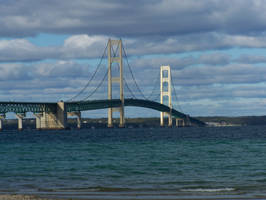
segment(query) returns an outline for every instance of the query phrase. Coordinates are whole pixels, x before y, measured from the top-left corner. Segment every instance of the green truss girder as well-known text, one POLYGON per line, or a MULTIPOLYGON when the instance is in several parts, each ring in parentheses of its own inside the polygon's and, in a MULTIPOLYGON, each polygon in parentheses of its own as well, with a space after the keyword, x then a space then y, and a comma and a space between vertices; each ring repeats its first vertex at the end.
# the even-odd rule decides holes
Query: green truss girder
POLYGON ((0 102, 0 113, 5 113, 10 112, 19 113, 34 112, 32 113, 45 112, 55 112, 57 104, 55 103, 47 103, 29 102, 0 102))
POLYGON ((80 111, 93 110, 109 108, 113 107, 117 107, 121 106, 121 100, 119 99, 114 99, 112 100, 101 100, 85 101, 71 102, 67 102, 66 105, 67 112, 80 111))

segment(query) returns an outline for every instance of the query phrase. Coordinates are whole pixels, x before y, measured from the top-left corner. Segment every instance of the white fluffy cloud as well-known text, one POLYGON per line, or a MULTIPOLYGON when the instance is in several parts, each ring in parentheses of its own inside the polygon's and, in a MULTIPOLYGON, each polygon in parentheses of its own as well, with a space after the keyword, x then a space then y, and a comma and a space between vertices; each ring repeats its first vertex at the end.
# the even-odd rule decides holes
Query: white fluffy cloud
MULTIPOLYGON (((158 40, 154 38, 146 39, 127 39, 123 40, 124 46, 128 55, 133 56, 155 55, 160 54, 164 55, 169 54, 182 53, 186 53, 198 51, 215 50, 237 48, 266 48, 266 37, 245 36, 231 35, 218 35, 214 33, 203 34, 184 36, 158 40)), ((67 38, 61 46, 55 46, 45 47, 37 46, 25 39, 0 40, 0 62, 8 62, 21 61, 25 62, 30 61, 39 61, 47 59, 79 59, 100 58, 102 55, 109 39, 107 36, 89 36, 85 34, 81 35, 74 35, 67 38)), ((218 58, 216 55, 216 59, 223 59, 225 63, 229 59, 225 56, 222 58, 220 54, 218 58)), ((212 57, 213 63, 214 62, 215 57, 212 57)), ((203 55, 202 59, 204 59, 203 55)))

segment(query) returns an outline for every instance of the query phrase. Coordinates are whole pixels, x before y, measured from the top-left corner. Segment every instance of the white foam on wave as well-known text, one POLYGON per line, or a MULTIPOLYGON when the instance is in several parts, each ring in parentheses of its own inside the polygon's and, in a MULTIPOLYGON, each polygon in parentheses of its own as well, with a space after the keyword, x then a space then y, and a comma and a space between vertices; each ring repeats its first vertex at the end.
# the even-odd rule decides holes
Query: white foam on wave
POLYGON ((224 192, 233 191, 236 189, 232 188, 196 188, 194 189, 181 189, 182 192, 224 192))

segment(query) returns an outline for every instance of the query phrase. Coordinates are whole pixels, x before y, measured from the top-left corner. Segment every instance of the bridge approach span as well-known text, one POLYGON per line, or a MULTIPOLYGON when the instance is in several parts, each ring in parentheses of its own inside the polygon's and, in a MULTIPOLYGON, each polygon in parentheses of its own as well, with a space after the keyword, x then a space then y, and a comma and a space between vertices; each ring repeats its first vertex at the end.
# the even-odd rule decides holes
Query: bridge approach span
POLYGON ((45 102, 47 103, 37 102, 19 102, 7 101, 5 102, 0 102, 0 114, 4 114, 10 112, 19 113, 34 112, 32 113, 50 112, 56 112, 56 109, 57 103, 51 103, 45 102))

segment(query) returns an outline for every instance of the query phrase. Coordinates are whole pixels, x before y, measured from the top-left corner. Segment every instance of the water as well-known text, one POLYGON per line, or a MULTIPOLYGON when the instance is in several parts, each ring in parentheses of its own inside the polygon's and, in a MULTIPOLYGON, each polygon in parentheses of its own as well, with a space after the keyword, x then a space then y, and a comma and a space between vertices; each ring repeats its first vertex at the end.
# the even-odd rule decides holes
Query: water
POLYGON ((266 197, 266 127, 227 127, 223 128, 162 128, 152 129, 148 128, 142 129, 98 129, 55 131, 44 131, 26 130, 21 132, 15 131, 4 131, 0 133, 0 193, 7 193, 36 194, 42 196, 51 197, 87 199, 193 199, 244 198, 257 199, 266 197))

